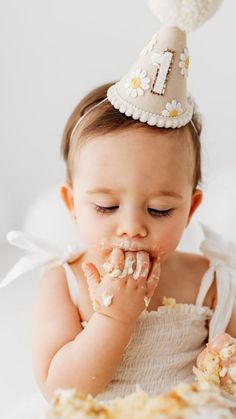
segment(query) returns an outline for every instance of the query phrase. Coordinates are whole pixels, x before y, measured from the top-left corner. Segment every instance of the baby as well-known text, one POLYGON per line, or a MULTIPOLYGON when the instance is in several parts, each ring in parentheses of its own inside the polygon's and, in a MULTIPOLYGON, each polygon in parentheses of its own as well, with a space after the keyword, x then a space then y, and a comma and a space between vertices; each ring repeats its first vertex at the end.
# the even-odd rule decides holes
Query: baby
MULTIPOLYGON (((39 282, 34 308, 33 329, 33 356, 35 377, 42 394, 50 402, 56 389, 64 390, 74 388, 85 395, 90 394, 98 400, 109 404, 114 398, 134 394, 137 384, 150 396, 169 391, 181 382, 191 384, 194 379, 193 367, 208 342, 224 332, 236 338, 235 278, 233 274, 235 250, 233 244, 225 243, 220 236, 203 226, 204 239, 200 248, 203 255, 180 252, 177 247, 185 230, 202 201, 201 179, 201 125, 194 103, 187 93, 189 57, 186 41, 186 25, 195 28, 209 12, 209 4, 203 1, 197 9, 184 5, 170 22, 174 4, 166 2, 153 1, 161 17, 166 10, 163 27, 143 49, 131 70, 118 83, 99 86, 83 98, 70 117, 65 128, 62 143, 62 151, 67 169, 66 183, 60 189, 61 197, 78 231, 78 238, 84 243, 84 250, 62 259, 53 267, 47 267, 39 282)), ((11 271, 5 280, 5 284, 16 278, 23 269, 32 269, 35 261, 42 265, 56 260, 44 250, 38 257, 30 257, 11 271)), ((25 245, 24 237, 13 235, 21 248, 25 245)), ((30 250, 37 248, 34 240, 28 244, 30 250)), ((216 2, 211 2, 210 13, 217 7, 216 2)))
MULTIPOLYGON (((209 257, 176 251, 179 242, 194 213, 202 202, 202 192, 198 186, 201 179, 200 136, 201 127, 194 114, 191 122, 178 129, 158 129, 126 117, 114 109, 109 102, 103 100, 110 85, 104 85, 90 92, 75 109, 67 123, 62 143, 62 150, 67 166, 67 183, 61 187, 61 196, 80 232, 86 251, 63 264, 47 271, 40 280, 35 305, 33 335, 34 369, 37 382, 46 399, 50 400, 55 389, 75 387, 84 394, 90 393, 98 399, 107 400, 132 393, 138 384, 151 395, 168 390, 181 381, 193 382, 192 368, 197 357, 204 348, 209 335, 209 324, 218 303, 216 296, 216 276, 214 271, 201 303, 196 303, 202 293, 203 278, 211 273, 209 257), (162 305, 165 296, 176 299, 176 305, 162 305), (86 115, 74 130, 75 124, 82 115, 86 115)), ((236 323, 229 320, 225 331, 236 337, 236 323)), ((235 316, 235 308, 229 316, 235 316)))

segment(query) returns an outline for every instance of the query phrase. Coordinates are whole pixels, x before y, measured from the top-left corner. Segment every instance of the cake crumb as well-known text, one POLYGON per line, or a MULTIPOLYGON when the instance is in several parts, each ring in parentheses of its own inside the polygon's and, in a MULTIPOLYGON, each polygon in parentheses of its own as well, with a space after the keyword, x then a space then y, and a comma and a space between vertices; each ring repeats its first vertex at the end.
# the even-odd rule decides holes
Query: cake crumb
POLYGON ((174 298, 164 296, 162 301, 162 305, 164 306, 168 306, 175 307, 179 305, 179 304, 176 303, 176 299, 174 298))

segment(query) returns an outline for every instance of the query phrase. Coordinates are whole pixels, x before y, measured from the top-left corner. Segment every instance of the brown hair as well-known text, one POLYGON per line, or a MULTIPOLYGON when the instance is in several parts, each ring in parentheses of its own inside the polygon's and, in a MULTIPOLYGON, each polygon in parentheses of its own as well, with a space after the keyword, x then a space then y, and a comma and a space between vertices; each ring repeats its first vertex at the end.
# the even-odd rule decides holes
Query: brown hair
MULTIPOLYGON (((71 186, 72 180, 73 157, 77 148, 81 148, 87 139, 99 135, 103 135, 120 130, 124 130, 132 126, 139 127, 144 127, 143 123, 125 115, 116 110, 108 100, 102 103, 86 115, 75 130, 76 134, 75 139, 75 133, 71 136, 74 128, 79 119, 90 110, 94 106, 106 98, 107 90, 115 82, 102 85, 89 92, 78 104, 69 118, 66 124, 63 134, 61 146, 61 153, 66 164, 67 174, 67 181, 71 186)), ((189 129, 191 134, 192 141, 195 159, 195 163, 193 177, 193 191, 196 189, 198 184, 202 182, 201 163, 201 147, 200 136, 202 128, 201 123, 197 114, 193 114, 192 120, 193 124, 190 122, 184 127, 174 129, 180 130, 189 129)), ((170 130, 165 128, 149 127, 160 130, 164 133, 170 130)))

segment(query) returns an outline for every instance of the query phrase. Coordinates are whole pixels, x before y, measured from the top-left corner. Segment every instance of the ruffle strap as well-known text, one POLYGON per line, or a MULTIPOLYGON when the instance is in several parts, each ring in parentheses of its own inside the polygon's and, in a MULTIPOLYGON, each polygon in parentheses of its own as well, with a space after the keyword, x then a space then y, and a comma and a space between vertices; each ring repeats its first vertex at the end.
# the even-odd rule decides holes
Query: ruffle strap
POLYGON ((76 244, 69 245, 63 252, 57 245, 45 241, 28 233, 21 231, 12 231, 7 234, 7 239, 9 243, 19 248, 26 250, 29 253, 24 256, 12 267, 0 284, 0 288, 5 287, 23 274, 38 268, 45 268, 55 266, 55 265, 64 263, 78 254, 81 253, 81 246, 76 244))
POLYGON ((207 226, 201 223, 201 224, 205 238, 205 240, 201 243, 200 248, 204 255, 209 259, 210 263, 210 267, 221 274, 224 278, 224 282, 228 279, 229 282, 236 297, 236 244, 231 241, 225 241, 220 234, 213 231, 207 226))
POLYGON ((210 261, 210 267, 203 278, 200 290, 197 298, 196 305, 201 305, 203 302, 208 291, 214 280, 214 273, 215 273, 217 293, 217 304, 212 318, 210 324, 210 338, 221 332, 225 331, 231 317, 235 302, 236 294, 236 245, 230 241, 224 241, 221 235, 213 231, 207 226, 201 223, 200 222, 205 238, 199 247, 203 253, 210 261))
POLYGON ((211 262, 211 266, 217 267, 218 266, 228 266, 229 269, 236 272, 236 246, 234 242, 230 241, 224 241, 221 235, 213 231, 209 227, 202 223, 200 223, 205 237, 205 240, 201 243, 200 248, 204 254, 208 257, 211 262))

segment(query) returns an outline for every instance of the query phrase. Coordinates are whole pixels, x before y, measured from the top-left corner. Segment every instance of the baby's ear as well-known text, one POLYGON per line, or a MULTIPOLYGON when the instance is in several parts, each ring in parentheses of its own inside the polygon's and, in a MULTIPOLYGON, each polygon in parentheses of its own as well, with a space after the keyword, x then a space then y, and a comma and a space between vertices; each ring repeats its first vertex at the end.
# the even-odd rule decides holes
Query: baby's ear
POLYGON ((71 214, 72 219, 74 220, 74 207, 73 196, 73 192, 71 186, 67 184, 63 184, 60 188, 60 195, 66 207, 71 214))
POLYGON ((194 213, 200 205, 202 201, 203 197, 203 194, 201 190, 199 189, 197 189, 193 192, 192 197, 191 206, 189 212, 188 218, 186 226, 187 227, 190 222, 191 219, 194 213))

